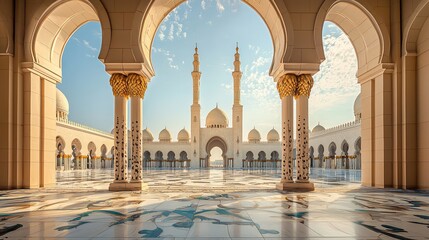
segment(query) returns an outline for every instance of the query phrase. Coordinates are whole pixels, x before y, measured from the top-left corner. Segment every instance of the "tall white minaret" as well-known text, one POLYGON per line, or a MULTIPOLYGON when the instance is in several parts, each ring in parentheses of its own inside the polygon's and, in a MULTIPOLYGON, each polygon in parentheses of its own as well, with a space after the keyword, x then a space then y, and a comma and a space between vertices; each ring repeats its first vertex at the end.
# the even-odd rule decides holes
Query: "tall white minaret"
POLYGON ((242 73, 240 70, 240 64, 241 66, 240 57, 238 44, 237 42, 234 64, 234 70, 232 74, 234 82, 234 101, 232 111, 233 109, 233 117, 232 126, 233 130, 234 148, 234 167, 240 167, 241 160, 240 157, 242 155, 240 147, 242 142, 242 135, 243 137, 242 130, 243 126, 242 121, 243 111, 243 107, 240 102, 240 88, 242 73))
POLYGON ((201 125, 200 120, 200 112, 199 95, 200 81, 201 73, 199 70, 199 64, 200 66, 197 44, 195 48, 193 66, 193 70, 192 74, 193 82, 193 103, 191 106, 191 157, 190 155, 191 163, 191 168, 198 168, 200 159, 200 129, 201 125))

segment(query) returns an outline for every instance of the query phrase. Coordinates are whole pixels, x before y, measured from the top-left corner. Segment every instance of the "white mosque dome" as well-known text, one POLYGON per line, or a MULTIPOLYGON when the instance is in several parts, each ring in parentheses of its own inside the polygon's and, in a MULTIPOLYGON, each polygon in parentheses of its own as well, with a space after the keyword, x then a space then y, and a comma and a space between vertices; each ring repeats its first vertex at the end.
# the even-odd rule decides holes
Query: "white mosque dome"
POLYGON ((146 127, 143 131, 143 141, 146 142, 152 142, 154 139, 152 132, 147 128, 146 127))
POLYGON ((188 131, 184 128, 178 133, 178 141, 181 142, 189 142, 189 138, 190 139, 188 131))
POLYGON ((225 113, 217 106, 216 107, 208 113, 206 120, 206 127, 209 128, 226 128, 228 125, 228 119, 225 113))
POLYGON ((259 131, 255 128, 253 129, 249 132, 248 137, 249 142, 259 142, 261 138, 259 131))
POLYGON ((69 103, 65 95, 57 88, 56 91, 56 111, 63 112, 67 114, 69 113, 69 103))
POLYGON ((317 125, 313 128, 312 133, 321 132, 319 131, 323 131, 326 129, 321 125, 319 124, 317 125))
POLYGON ((355 120, 359 120, 361 117, 361 94, 359 94, 356 98, 354 104, 354 110, 355 120))
POLYGON ((165 128, 159 133, 159 141, 164 142, 170 142, 171 140, 171 135, 169 131, 165 128))
POLYGON ((270 142, 275 142, 279 141, 280 137, 279 138, 279 134, 274 128, 270 130, 267 135, 267 140, 270 142))

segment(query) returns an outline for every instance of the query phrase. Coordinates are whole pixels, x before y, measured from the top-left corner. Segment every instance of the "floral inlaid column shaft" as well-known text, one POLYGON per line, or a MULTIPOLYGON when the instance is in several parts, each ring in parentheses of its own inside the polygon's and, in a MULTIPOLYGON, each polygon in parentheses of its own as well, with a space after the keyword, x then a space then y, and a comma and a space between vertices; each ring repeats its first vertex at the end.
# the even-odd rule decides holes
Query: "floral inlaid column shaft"
POLYGON ((297 171, 297 182, 309 182, 309 143, 308 120, 308 101, 313 83, 313 77, 309 74, 303 74, 298 77, 298 81, 295 98, 296 98, 296 116, 297 120, 296 125, 296 149, 297 171))
POLYGON ((127 101, 128 95, 127 78, 124 74, 115 73, 110 77, 110 82, 115 100, 114 125, 114 178, 115 178, 114 182, 126 182, 128 179, 128 172, 127 165, 128 167, 127 152, 127 101))
POLYGON ((127 76, 128 89, 131 99, 131 143, 132 159, 131 181, 136 182, 142 181, 142 117, 142 100, 144 97, 145 92, 147 88, 147 82, 146 78, 140 75, 132 73, 127 76))
POLYGON ((278 81, 277 86, 278 91, 282 102, 282 177, 281 182, 293 182, 293 164, 292 160, 293 148, 293 126, 294 128, 293 119, 293 97, 295 93, 297 83, 297 79, 296 75, 292 74, 286 74, 278 81))

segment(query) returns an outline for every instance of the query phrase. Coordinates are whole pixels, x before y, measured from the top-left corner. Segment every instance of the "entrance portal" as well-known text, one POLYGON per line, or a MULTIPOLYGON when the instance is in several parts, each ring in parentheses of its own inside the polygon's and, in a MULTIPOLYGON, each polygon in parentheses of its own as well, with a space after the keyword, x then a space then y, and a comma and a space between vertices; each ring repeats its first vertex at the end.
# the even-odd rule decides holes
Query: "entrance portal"
POLYGON ((222 167, 226 168, 228 167, 232 167, 232 162, 230 163, 226 155, 227 151, 227 145, 225 141, 222 138, 218 137, 213 137, 207 142, 206 149, 207 154, 206 161, 207 167, 211 166, 212 163, 214 168, 215 167, 222 167))

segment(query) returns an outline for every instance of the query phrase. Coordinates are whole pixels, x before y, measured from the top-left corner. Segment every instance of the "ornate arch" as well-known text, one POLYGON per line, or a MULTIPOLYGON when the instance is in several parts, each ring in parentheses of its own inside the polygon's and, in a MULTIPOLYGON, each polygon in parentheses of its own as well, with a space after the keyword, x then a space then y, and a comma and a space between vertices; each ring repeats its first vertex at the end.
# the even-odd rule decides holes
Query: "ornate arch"
POLYGON ((316 17, 314 32, 314 37, 317 54, 322 62, 325 58, 322 38, 323 22, 330 21, 338 25, 348 36, 355 50, 358 61, 358 76, 366 72, 381 63, 390 61, 390 39, 389 30, 383 21, 381 17, 377 15, 375 10, 369 3, 361 3, 355 0, 326 0, 322 5, 316 17))
MULTIPOLYGON (((171 1, 159 0, 152 0, 150 1, 142 1, 138 7, 133 22, 131 37, 133 53, 137 62, 142 62, 149 71, 150 74, 154 75, 154 72, 151 60, 151 51, 153 42, 156 32, 162 21, 172 10, 186 0, 171 1)), ((275 70, 284 62, 288 60, 292 55, 293 37, 293 29, 290 15, 283 0, 262 1, 254 0, 242 0, 255 10, 259 14, 266 24, 269 30, 273 42, 274 52, 273 60, 270 70, 270 75, 273 75, 275 70)))
POLYGON ((417 53, 417 43, 420 32, 427 19, 429 16, 429 0, 422 0, 417 6, 409 18, 409 20, 406 24, 404 28, 403 46, 403 55, 407 55, 409 53, 413 53, 413 54, 417 53))
POLYGON ((102 30, 102 42, 99 57, 100 61, 104 61, 110 45, 111 33, 110 21, 107 13, 103 5, 100 0, 45 0, 38 8, 35 12, 29 19, 31 19, 26 29, 24 44, 25 46, 25 58, 27 62, 35 63, 49 69, 60 78, 61 76, 61 61, 64 48, 71 35, 82 25, 90 21, 100 21, 102 30))

